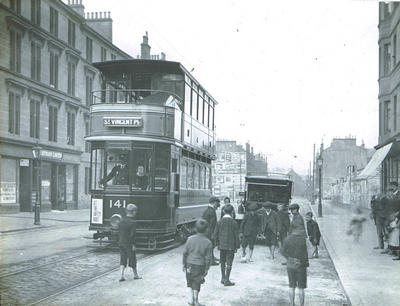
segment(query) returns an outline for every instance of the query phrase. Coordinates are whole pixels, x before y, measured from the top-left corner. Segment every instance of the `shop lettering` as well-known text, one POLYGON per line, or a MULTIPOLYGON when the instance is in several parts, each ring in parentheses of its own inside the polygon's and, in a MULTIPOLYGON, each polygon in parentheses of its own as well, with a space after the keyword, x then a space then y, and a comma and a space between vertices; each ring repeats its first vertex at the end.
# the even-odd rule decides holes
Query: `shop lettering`
POLYGON ((119 127, 138 127, 142 126, 142 118, 103 118, 103 122, 104 126, 119 127))
POLYGON ((45 150, 41 150, 40 152, 40 156, 45 158, 62 159, 62 153, 60 152, 51 151, 45 150))

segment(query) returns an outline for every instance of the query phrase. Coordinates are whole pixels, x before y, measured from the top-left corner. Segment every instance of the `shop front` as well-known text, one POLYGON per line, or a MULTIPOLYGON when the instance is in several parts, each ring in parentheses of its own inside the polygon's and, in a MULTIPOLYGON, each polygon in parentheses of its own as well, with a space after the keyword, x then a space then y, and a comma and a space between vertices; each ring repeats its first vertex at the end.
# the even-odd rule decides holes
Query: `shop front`
POLYGON ((37 192, 39 191, 39 200, 41 204, 41 211, 78 209, 77 197, 78 189, 77 185, 78 177, 78 170, 80 155, 67 152, 57 151, 43 147, 40 152, 39 158, 33 159, 32 147, 23 146, 25 147, 2 143, 0 151, 0 213, 7 213, 28 212, 32 211, 34 206, 37 192))

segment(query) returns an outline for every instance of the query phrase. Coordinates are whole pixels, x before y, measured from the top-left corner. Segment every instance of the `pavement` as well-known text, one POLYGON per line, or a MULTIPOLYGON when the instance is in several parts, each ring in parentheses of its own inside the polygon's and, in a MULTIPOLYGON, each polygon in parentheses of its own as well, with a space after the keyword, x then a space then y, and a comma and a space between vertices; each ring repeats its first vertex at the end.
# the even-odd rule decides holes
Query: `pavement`
MULTIPOLYGON (((342 283, 353 305, 380 305, 391 306, 400 305, 400 261, 393 261, 391 256, 380 254, 381 250, 372 249, 378 244, 375 225, 369 217, 369 211, 364 209, 364 215, 367 220, 364 224, 363 229, 363 233, 359 243, 354 243, 352 237, 346 234, 354 208, 348 205, 337 205, 328 200, 324 200, 322 204, 323 210, 323 217, 317 219, 328 251, 333 261, 342 283)), ((317 205, 310 205, 310 208, 315 211, 314 215, 317 215, 317 205)), ((299 200, 306 204, 305 200, 299 200)))

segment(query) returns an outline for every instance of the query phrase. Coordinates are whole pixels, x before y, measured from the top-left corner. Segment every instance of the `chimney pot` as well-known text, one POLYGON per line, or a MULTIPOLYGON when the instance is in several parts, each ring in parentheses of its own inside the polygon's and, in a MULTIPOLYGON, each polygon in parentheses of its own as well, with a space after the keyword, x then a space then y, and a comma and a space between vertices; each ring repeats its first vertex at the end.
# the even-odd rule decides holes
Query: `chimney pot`
POLYGON ((95 18, 98 19, 98 12, 95 12, 95 18))

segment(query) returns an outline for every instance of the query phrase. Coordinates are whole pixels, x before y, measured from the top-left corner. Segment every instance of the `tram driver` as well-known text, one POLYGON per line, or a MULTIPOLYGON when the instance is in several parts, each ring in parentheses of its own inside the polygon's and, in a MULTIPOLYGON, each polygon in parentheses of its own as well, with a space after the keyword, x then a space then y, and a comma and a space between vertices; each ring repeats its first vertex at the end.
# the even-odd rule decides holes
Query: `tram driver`
MULTIPOLYGON (((128 170, 127 160, 127 156, 123 155, 120 155, 119 161, 118 161, 107 176, 99 181, 99 184, 103 185, 109 181, 113 179, 113 185, 128 185, 129 169, 128 170)), ((111 157, 110 155, 110 162, 113 158, 112 155, 111 157)))

